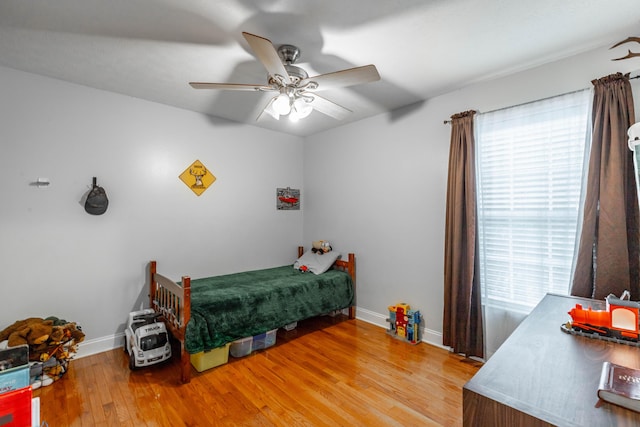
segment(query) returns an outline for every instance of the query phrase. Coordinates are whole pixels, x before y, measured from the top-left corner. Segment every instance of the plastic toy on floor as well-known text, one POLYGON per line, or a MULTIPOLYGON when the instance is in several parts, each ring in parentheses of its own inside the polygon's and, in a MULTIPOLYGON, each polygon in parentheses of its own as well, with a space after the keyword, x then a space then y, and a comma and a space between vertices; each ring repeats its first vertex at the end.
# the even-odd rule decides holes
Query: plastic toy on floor
POLYGON ((419 310, 412 310, 408 304, 404 303, 393 305, 388 307, 389 313, 389 317, 386 322, 389 322, 389 329, 387 330, 387 334, 415 345, 421 341, 420 332, 420 324, 421 318, 419 310))
POLYGON ((152 309, 145 309, 129 313, 126 330, 125 331, 125 342, 124 349, 129 355, 129 366, 132 371, 140 367, 148 366, 169 360, 172 354, 171 347, 166 326, 160 318, 161 316, 152 309))

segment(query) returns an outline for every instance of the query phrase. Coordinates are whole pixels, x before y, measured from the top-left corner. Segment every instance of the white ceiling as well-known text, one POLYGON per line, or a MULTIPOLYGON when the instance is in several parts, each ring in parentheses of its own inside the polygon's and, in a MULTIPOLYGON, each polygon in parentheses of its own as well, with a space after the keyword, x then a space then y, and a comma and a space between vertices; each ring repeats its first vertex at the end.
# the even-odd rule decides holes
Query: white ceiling
MULTIPOLYGON (((469 84, 529 68, 598 47, 610 45, 629 36, 640 36, 640 5, 637 0, 327 0, 317 1, 277 0, 0 0, 0 65, 76 83, 296 135, 308 135, 425 100, 469 84), (302 51, 298 63, 310 76, 375 63, 382 79, 377 82, 323 92, 323 96, 354 111, 346 120, 338 121, 315 111, 309 117, 295 124, 283 118, 279 122, 266 115, 255 121, 271 95, 265 93, 195 90, 188 85, 189 81, 266 84, 266 72, 241 35, 242 30, 265 37, 275 44, 296 44, 302 51)), ((640 52, 640 44, 635 43, 612 50, 612 58, 625 55, 627 48, 640 52)))

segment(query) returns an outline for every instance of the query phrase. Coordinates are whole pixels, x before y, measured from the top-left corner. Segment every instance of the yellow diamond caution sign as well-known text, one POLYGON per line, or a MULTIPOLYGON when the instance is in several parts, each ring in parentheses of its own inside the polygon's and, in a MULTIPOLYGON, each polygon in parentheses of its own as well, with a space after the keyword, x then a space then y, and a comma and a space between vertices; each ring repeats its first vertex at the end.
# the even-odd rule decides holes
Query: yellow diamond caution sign
POLYGON ((179 177, 196 195, 200 196, 217 178, 198 160, 197 160, 189 166, 179 177))

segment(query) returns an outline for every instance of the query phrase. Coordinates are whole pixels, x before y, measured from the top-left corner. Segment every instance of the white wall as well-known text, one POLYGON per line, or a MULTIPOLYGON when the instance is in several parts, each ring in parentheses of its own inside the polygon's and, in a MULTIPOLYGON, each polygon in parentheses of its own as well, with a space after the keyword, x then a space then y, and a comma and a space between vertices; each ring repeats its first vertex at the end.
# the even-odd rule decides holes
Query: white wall
POLYGON ((127 313, 146 301, 147 262, 156 258, 161 272, 178 280, 183 273, 195 277, 286 264, 295 260, 302 235, 302 211, 276 211, 276 187, 303 188, 302 142, 301 138, 232 123, 190 112, 0 67, 0 270, 2 274, 0 328, 27 317, 55 316, 79 323, 87 336, 87 344, 80 349, 112 347, 123 328, 127 313), (178 177, 197 158, 217 177, 217 181, 198 198, 178 177), (95 175, 111 199, 108 211, 102 217, 85 214, 81 201, 95 175), (51 186, 41 189, 29 184, 39 177, 50 178, 51 186))
MULTIPOLYGON (((617 62, 610 61, 611 52, 604 48, 489 82, 470 85, 465 88, 389 114, 375 117, 312 136, 305 140, 304 163, 305 197, 304 240, 327 239, 344 252, 354 251, 357 257, 358 317, 385 326, 388 305, 403 301, 422 311, 426 328, 425 340, 437 344, 442 344, 445 203, 450 134, 450 127, 442 123, 453 114, 472 109, 483 112, 544 98, 592 86, 590 81, 618 71, 626 72, 640 68, 640 59, 617 62)), ((640 114, 640 83, 632 79, 635 90, 636 111, 640 114)))
MULTIPOLYGON (((88 336, 80 354, 115 346, 128 312, 146 301, 146 270, 149 259, 158 259, 160 271, 176 279, 183 274, 199 277, 292 262, 296 245, 328 238, 337 250, 357 253, 358 317, 385 326, 386 306, 404 300, 422 311, 427 326, 426 340, 441 345, 443 290, 443 256, 445 201, 450 128, 442 122, 455 113, 471 109, 487 111, 587 87, 591 80, 618 71, 626 72, 640 68, 640 59, 611 63, 609 51, 605 48, 536 69, 475 85, 424 102, 303 139, 215 119, 190 112, 0 67, 0 269, 2 273, 0 327, 29 316, 56 316, 79 322, 88 336), (176 177, 197 158, 219 179, 198 198, 176 177), (107 214, 96 217, 86 214, 80 203, 94 175, 106 189, 111 201, 107 214), (302 211, 278 212, 275 208, 275 188, 289 186, 302 189, 302 211), (47 189, 29 185, 39 177, 48 177, 52 183, 47 189)), ((640 82, 633 80, 637 109, 640 114, 640 82)))

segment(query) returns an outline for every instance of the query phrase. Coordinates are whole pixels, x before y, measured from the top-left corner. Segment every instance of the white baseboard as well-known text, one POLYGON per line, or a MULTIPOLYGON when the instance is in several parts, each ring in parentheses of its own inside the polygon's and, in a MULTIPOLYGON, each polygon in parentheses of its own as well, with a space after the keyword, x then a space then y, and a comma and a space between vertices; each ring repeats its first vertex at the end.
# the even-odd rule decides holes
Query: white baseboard
POLYGON ((117 334, 83 341, 78 346, 78 350, 75 357, 78 358, 84 357, 118 348, 122 348, 124 344, 124 332, 117 334))
POLYGON ((375 325, 386 329, 388 328, 388 324, 386 320, 387 316, 365 309, 357 307, 356 310, 356 318, 375 325))
MULTIPOLYGON (((78 358, 84 357, 110 350, 123 347, 124 343, 124 332, 116 334, 84 341, 78 345, 78 351, 75 357, 78 358)), ((366 322, 388 330, 387 316, 383 314, 378 313, 362 308, 356 308, 356 318, 366 322)), ((442 333, 437 331, 431 330, 421 325, 421 331, 422 341, 429 344, 448 350, 451 348, 442 345, 442 333)))

